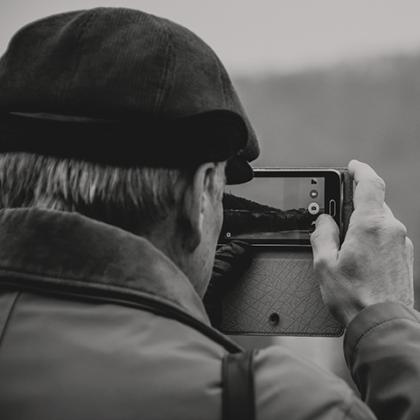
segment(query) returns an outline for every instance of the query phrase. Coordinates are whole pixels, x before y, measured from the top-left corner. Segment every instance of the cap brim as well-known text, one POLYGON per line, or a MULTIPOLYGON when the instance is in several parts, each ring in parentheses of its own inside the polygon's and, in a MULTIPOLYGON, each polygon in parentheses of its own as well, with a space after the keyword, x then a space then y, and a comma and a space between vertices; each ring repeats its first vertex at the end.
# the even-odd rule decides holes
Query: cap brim
POLYGON ((228 185, 237 184, 241 184, 249 181, 253 179, 253 170, 250 164, 245 160, 237 156, 236 156, 228 160, 225 172, 226 174, 226 181, 228 185))
POLYGON ((208 161, 227 161, 226 176, 228 184, 240 184, 253 179, 253 171, 245 156, 241 154, 247 144, 247 130, 242 118, 236 113, 223 110, 218 110, 176 119, 157 125, 143 121, 102 119, 44 114, 29 114, 17 113, 0 115, 0 130, 2 141, 0 152, 14 152, 23 151, 66 158, 75 158, 100 163, 122 166, 156 166, 181 167, 208 161))
POLYGON ((199 137, 201 141, 200 148, 203 151, 207 145, 206 155, 209 156, 213 153, 217 160, 227 160, 226 171, 226 176, 227 184, 239 184, 247 182, 253 179, 253 170, 249 162, 257 157, 259 153, 258 144, 253 132, 250 134, 242 117, 238 114, 234 112, 223 110, 214 110, 180 119, 182 127, 184 125, 191 128, 195 135, 190 137, 195 138, 199 137), (252 137, 252 144, 250 149, 248 149, 250 136, 252 137), (212 153, 208 153, 211 148, 212 153))

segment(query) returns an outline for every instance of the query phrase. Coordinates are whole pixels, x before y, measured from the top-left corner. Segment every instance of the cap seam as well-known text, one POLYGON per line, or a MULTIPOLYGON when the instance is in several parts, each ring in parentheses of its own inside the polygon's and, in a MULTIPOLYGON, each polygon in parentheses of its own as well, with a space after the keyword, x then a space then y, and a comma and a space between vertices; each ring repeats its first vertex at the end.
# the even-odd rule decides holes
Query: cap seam
POLYGON ((212 56, 215 61, 218 73, 221 86, 222 90, 223 101, 223 105, 226 109, 227 107, 226 92, 226 88, 224 80, 222 73, 221 64, 217 57, 213 55, 212 56))
POLYGON ((80 66, 81 50, 80 45, 81 47, 81 40, 84 36, 89 28, 92 21, 96 14, 96 10, 91 10, 90 12, 80 24, 80 31, 77 37, 77 43, 79 47, 78 50, 78 59, 73 69, 71 77, 70 76, 69 81, 61 90, 57 96, 57 103, 60 103, 60 99, 64 97, 66 92, 69 91, 74 83, 75 76, 80 66))
POLYGON ((163 30, 166 40, 165 56, 166 58, 163 71, 161 77, 160 84, 160 89, 156 98, 154 106, 154 110, 158 116, 160 110, 161 114, 163 110, 164 98, 168 95, 169 85, 169 79, 171 63, 171 59, 173 56, 173 52, 171 35, 166 26, 166 22, 162 21, 162 25, 159 25, 163 30))

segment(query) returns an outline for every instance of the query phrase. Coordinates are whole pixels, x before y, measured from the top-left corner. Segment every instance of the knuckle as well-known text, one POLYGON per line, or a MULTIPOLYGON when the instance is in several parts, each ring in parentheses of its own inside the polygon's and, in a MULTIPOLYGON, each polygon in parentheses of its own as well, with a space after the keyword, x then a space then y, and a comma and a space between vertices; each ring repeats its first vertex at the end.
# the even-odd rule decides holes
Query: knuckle
POLYGON ((355 228, 358 236, 367 235, 371 237, 378 237, 399 238, 404 241, 407 236, 407 229, 405 225, 393 217, 389 217, 383 212, 381 211, 358 218, 355 228))
POLYGON ((394 236, 401 237, 405 238, 407 235, 407 229, 405 225, 398 220, 396 218, 389 223, 389 227, 388 228, 392 233, 394 236))
POLYGON ((385 183, 384 179, 378 176, 372 179, 372 183, 373 183, 375 187, 381 191, 385 191, 386 187, 386 183, 385 183))

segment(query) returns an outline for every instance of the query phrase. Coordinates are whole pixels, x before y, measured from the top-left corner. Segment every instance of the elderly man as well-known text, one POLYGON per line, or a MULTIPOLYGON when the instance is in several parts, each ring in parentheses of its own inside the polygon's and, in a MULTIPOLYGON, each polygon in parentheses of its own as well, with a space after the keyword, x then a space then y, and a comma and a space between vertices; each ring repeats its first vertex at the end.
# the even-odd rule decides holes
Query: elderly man
POLYGON ((346 326, 345 354, 362 400, 342 381, 276 346, 261 351, 253 357, 210 326, 202 301, 210 279, 223 215, 222 196, 225 183, 249 181, 252 173, 248 162, 259 154, 255 136, 222 65, 207 45, 188 30, 166 20, 134 10, 102 8, 52 16, 24 27, 14 37, 0 63, 0 204, 0 418, 5 419, 252 419, 419 419, 420 405, 417 394, 420 383, 420 326, 418 313, 413 310, 412 247, 405 230, 384 202, 384 183, 369 166, 353 160, 348 167, 355 180, 354 211, 345 241, 340 249, 337 227, 327 215, 319 218, 312 238, 315 268, 320 274, 323 297, 333 312, 346 326))

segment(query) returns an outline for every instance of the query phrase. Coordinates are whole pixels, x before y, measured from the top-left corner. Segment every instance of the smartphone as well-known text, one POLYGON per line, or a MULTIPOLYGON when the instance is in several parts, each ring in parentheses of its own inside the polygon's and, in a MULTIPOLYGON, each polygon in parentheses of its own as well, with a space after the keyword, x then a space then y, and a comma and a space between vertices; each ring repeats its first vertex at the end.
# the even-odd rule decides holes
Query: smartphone
POLYGON ((226 186, 223 202, 224 210, 224 220, 220 242, 235 239, 246 240, 254 244, 297 246, 310 246, 310 235, 313 230, 316 218, 322 213, 326 213, 332 216, 342 232, 343 228, 343 187, 344 181, 343 170, 326 168, 254 168, 254 180, 244 184, 226 186))
POLYGON ((323 302, 319 287, 319 279, 313 269, 313 258, 310 243, 310 235, 314 228, 314 222, 321 213, 328 213, 333 217, 340 229, 340 240, 344 238, 353 208, 353 181, 346 168, 259 168, 254 170, 254 179, 246 184, 227 186, 224 195, 224 220, 220 242, 236 239, 246 240, 254 247, 251 265, 241 278, 234 281, 221 300, 220 330, 226 334, 238 335, 340 336, 344 330, 342 325, 335 320, 323 302))

